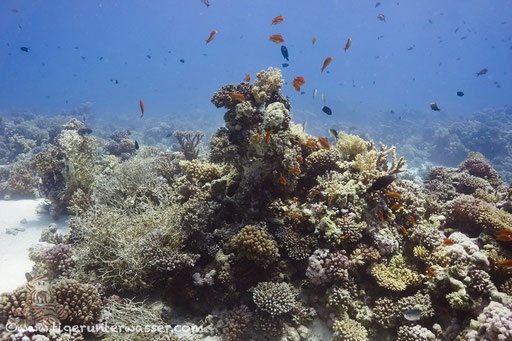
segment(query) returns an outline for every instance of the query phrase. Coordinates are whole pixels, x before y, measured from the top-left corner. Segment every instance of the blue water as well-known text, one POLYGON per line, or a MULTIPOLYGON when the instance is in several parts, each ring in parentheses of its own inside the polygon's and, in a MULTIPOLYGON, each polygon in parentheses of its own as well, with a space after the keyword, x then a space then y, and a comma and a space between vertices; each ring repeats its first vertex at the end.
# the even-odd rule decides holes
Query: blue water
POLYGON ((486 107, 500 107, 510 103, 512 63, 512 1, 381 1, 381 5, 375 9, 376 1, 325 1, 211 0, 209 9, 198 0, 177 1, 31 1, 1 1, 0 8, 0 111, 23 110, 53 114, 90 101, 97 116, 116 118, 139 117, 139 99, 144 98, 147 116, 172 115, 191 118, 194 114, 211 115, 215 122, 222 122, 222 110, 215 109, 210 102, 211 95, 223 85, 242 81, 247 72, 255 79, 255 73, 270 66, 280 67, 284 61, 279 46, 267 40, 270 34, 282 34, 290 55, 290 67, 282 69, 285 80, 284 94, 290 96, 296 120, 311 120, 363 122, 375 114, 406 109, 422 115, 445 116, 465 116, 486 107), (306 79, 303 96, 292 88, 291 81, 297 75, 306 79), (322 91, 335 115, 328 117, 320 111, 322 91), (333 56, 332 62, 322 74, 320 67, 327 56, 333 56), (280 25, 271 25, 272 18, 282 14, 286 20, 280 25), (429 110, 430 101, 436 101, 442 111, 438 113, 429 110), (213 29, 218 31, 217 37, 209 44, 204 43, 213 29), (342 50, 349 36, 353 44, 346 53, 342 50), (488 74, 477 77, 476 72, 484 68, 489 68, 488 74), (376 19, 380 12, 386 16, 385 22, 376 19), (465 97, 456 97, 456 91, 464 91, 465 97), (319 95, 313 100, 312 93, 316 87, 319 95), (20 51, 22 46, 29 47, 29 52, 20 51), (313 36, 317 37, 316 45, 312 45, 313 36))

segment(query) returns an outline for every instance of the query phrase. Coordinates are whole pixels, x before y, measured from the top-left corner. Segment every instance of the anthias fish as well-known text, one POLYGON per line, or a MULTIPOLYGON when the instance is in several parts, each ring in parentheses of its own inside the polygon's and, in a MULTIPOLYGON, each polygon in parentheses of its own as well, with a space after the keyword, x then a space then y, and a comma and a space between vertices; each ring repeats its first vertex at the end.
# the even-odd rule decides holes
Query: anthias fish
POLYGON ((314 45, 316 41, 316 36, 314 36, 312 40, 312 45, 314 45))
POLYGON ((442 244, 445 246, 450 246, 456 243, 451 239, 448 238, 444 240, 442 244))
POLYGON ((367 192, 370 192, 380 190, 386 187, 393 182, 396 178, 394 175, 386 175, 380 177, 374 181, 372 185, 368 188, 367 192))
POLYGON ((386 18, 385 15, 381 14, 378 14, 377 18, 381 21, 385 21, 386 18))
POLYGON ((391 210, 397 210, 403 207, 404 206, 398 203, 395 203, 391 206, 391 210))
POLYGON ((277 44, 285 43, 283 42, 285 41, 284 39, 281 35, 277 34, 278 35, 271 35, 269 38, 269 40, 276 43, 277 44))
POLYGON ((141 113, 140 118, 141 120, 144 114, 144 104, 142 99, 140 99, 140 107, 141 113))
POLYGON ((323 148, 329 150, 330 148, 330 147, 329 143, 327 139, 323 137, 319 137, 318 139, 320 143, 323 148))
POLYGON ((440 111, 440 108, 439 108, 437 103, 436 102, 432 102, 431 101, 430 106, 433 111, 440 111))
POLYGON ((330 56, 328 57, 324 60, 323 66, 321 68, 321 72, 323 72, 326 67, 330 64, 333 58, 333 57, 330 56))
POLYGON ((305 84, 305 81, 304 77, 300 76, 296 76, 298 77, 295 77, 292 83, 293 86, 296 91, 300 91, 301 86, 305 84))
POLYGON ((217 35, 217 31, 215 30, 211 32, 209 37, 206 41, 205 39, 206 44, 207 44, 213 40, 216 36, 217 35))
POLYGON ((270 139, 270 135, 274 132, 274 129, 269 129, 271 130, 268 130, 265 136, 265 142, 268 143, 270 139))
POLYGON ((399 199, 401 196, 401 194, 397 192, 387 192, 386 195, 396 199, 399 199))
POLYGON ((284 21, 284 17, 280 15, 276 17, 272 20, 272 25, 276 25, 282 23, 284 21))
POLYGON ((246 82, 250 82, 251 78, 249 74, 246 73, 245 76, 245 80, 246 82))
POLYGON ((350 48, 351 44, 351 38, 349 37, 345 46, 344 49, 345 52, 350 48))

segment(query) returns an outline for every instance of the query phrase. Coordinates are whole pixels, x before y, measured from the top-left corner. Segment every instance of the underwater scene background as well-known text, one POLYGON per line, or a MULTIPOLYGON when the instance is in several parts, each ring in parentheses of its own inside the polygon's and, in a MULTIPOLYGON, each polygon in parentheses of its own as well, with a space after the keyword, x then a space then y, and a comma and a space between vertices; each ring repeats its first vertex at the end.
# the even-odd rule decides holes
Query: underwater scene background
POLYGON ((27 279, 0 295, 0 340, 512 340, 512 108, 510 104, 512 61, 511 1, 239 1, 217 0, 161 1, 8 1, 0 3, 0 277, 4 281, 24 271, 27 279), (19 213, 26 214, 19 224, 12 219, 19 213), (22 268, 12 259, 27 258, 22 268))

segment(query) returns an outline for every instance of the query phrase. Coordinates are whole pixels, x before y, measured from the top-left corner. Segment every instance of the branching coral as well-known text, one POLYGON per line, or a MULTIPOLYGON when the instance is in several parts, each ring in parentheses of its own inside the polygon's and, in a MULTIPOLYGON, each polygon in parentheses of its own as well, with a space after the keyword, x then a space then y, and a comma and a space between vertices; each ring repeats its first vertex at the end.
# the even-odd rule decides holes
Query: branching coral
POLYGON ((252 290, 254 303, 258 306, 259 309, 268 313, 273 317, 289 312, 297 304, 296 299, 296 294, 292 288, 287 283, 261 282, 252 290))
POLYGON ((198 146, 204 136, 204 134, 200 132, 186 132, 174 131, 174 135, 178 140, 182 151, 187 161, 188 160, 192 160, 197 159, 199 152, 198 146))
POLYGON ((64 279, 52 285, 52 290, 57 302, 63 305, 68 314, 67 313, 66 321, 72 324, 83 325, 90 325, 95 323, 103 306, 101 298, 97 290, 93 285, 83 284, 71 279, 64 279))
POLYGON ((414 271, 406 267, 404 259, 400 256, 394 256, 390 261, 389 265, 381 264, 383 263, 377 264, 372 267, 371 272, 379 285, 392 291, 405 291, 409 286, 413 286, 419 284, 421 280, 418 274, 414 271))
POLYGON ((358 322, 352 319, 345 315, 344 317, 334 322, 333 327, 334 334, 333 335, 333 340, 340 341, 363 341, 367 340, 368 333, 364 326, 358 322))

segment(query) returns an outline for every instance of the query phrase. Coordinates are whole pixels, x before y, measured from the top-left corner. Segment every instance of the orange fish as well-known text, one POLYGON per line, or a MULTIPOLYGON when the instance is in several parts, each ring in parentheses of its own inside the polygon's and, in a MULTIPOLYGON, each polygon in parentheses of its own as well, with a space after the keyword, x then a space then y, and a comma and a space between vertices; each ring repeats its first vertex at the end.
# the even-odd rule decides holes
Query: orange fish
POLYGON ((324 61, 323 66, 321 68, 321 72, 323 72, 326 67, 330 64, 333 58, 334 57, 329 57, 331 56, 327 57, 324 61))
POLYGON ((509 260, 502 261, 498 263, 499 268, 500 267, 503 267, 508 269, 512 268, 512 261, 511 259, 507 259, 509 260))
POLYGON ((302 165, 303 164, 303 160, 301 156, 298 156, 297 159, 298 163, 302 165))
POLYGON ((284 185, 288 184, 287 183, 286 179, 283 177, 282 173, 280 173, 280 182, 284 185))
POLYGON ((305 84, 305 80, 304 77, 298 76, 299 77, 295 77, 292 83, 292 84, 295 89, 295 90, 300 91, 301 86, 305 84))
POLYGON ((254 143, 258 143, 260 139, 260 135, 258 132, 256 135, 252 140, 254 143))
POLYGON ((387 192, 386 195, 396 199, 399 199, 401 196, 401 194, 396 192, 387 192))
POLYGON ((414 218, 411 214, 409 217, 409 219, 412 225, 415 225, 416 223, 414 218))
POLYGON ((405 236, 406 234, 407 236, 408 232, 404 226, 401 226, 401 229, 405 236))
POLYGON ((306 144, 312 148, 314 150, 318 149, 317 148, 317 146, 315 142, 309 139, 308 139, 306 144))
POLYGON ((244 95, 240 93, 232 93, 231 96, 232 99, 237 101, 244 102, 246 100, 244 95))
POLYGON ((316 41, 316 36, 314 36, 312 40, 312 45, 314 45, 316 41))
POLYGON ((344 48, 345 53, 350 47, 351 45, 351 38, 349 37, 347 42, 344 48))
POLYGON ((281 15, 276 17, 272 20, 272 25, 276 25, 282 23, 284 21, 284 17, 282 17, 281 15))
POLYGON ((452 240, 448 238, 444 240, 442 244, 445 246, 449 246, 454 244, 455 242, 452 240))
POLYGON ((436 275, 431 268, 427 266, 427 268, 426 268, 429 275, 435 278, 436 276, 436 275))
POLYGON ((377 18, 381 21, 385 21, 385 15, 381 14, 378 14, 377 18))
POLYGON ((509 242, 512 241, 512 236, 507 234, 500 234, 496 236, 496 240, 505 242, 509 242))
POLYGON ((323 148, 329 150, 330 148, 330 147, 329 143, 327 139, 323 137, 319 137, 318 139, 323 148))
POLYGON ((512 234, 512 230, 506 229, 502 229, 498 231, 498 235, 499 234, 511 235, 512 234))
POLYGON ((270 136, 274 131, 274 129, 270 129, 269 132, 268 130, 265 136, 265 142, 268 143, 270 138, 270 136))
POLYGON ((320 191, 316 189, 312 189, 311 192, 312 194, 316 195, 320 193, 320 191))
POLYGON ((206 44, 207 44, 213 40, 217 34, 217 31, 215 30, 211 32, 209 37, 206 41, 205 39, 206 44))
POLYGON ((271 35, 269 39, 271 41, 276 43, 277 44, 284 43, 284 38, 280 35, 271 35))
POLYGON ((295 174, 299 174, 301 173, 300 169, 296 168, 291 168, 293 169, 289 169, 288 172, 288 173, 295 174))
POLYGON ((140 105, 141 113, 140 118, 141 120, 144 114, 144 104, 142 99, 140 99, 140 105))
POLYGON ((330 201, 334 198, 333 195, 330 195, 328 198, 329 202, 330 201))
POLYGON ((391 210, 396 210, 403 207, 404 206, 398 203, 394 203, 391 207, 391 210))
POLYGON ((209 0, 201 0, 201 2, 203 2, 208 8, 210 5, 209 0))
POLYGON ((382 210, 380 210, 378 211, 379 219, 381 222, 384 222, 384 216, 382 210))
POLYGON ((349 234, 348 233, 346 234, 340 238, 345 239, 349 238, 349 234))
POLYGON ((245 81, 248 82, 250 82, 251 77, 250 76, 250 75, 246 73, 245 76, 246 74, 245 79, 245 81))

